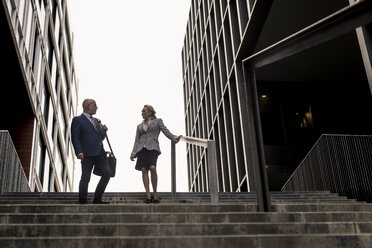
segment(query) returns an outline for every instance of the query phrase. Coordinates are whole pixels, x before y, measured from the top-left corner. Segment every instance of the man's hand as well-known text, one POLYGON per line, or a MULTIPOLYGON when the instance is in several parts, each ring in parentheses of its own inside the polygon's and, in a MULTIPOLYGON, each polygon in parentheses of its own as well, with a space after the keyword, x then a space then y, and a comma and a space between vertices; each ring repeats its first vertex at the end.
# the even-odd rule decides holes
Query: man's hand
POLYGON ((108 130, 107 126, 105 125, 103 125, 100 123, 99 122, 101 130, 105 132, 108 130))
POLYGON ((77 156, 77 159, 83 160, 84 158, 84 154, 83 153, 79 153, 77 156))
POLYGON ((107 131, 108 129, 106 125, 102 125, 104 126, 102 127, 104 131, 107 131))
POLYGON ((102 131, 106 131, 105 132, 108 130, 107 126, 102 124, 100 119, 96 118, 97 122, 99 123, 100 127, 102 130, 102 131))

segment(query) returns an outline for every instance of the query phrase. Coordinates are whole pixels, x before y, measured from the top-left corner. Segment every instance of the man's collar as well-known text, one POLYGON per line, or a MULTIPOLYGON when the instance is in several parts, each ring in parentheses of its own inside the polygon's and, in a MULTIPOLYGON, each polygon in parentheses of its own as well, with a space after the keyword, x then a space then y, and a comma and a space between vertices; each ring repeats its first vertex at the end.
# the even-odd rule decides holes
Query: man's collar
POLYGON ((89 113, 83 112, 83 116, 84 115, 88 118, 90 118, 94 116, 87 114, 89 113))

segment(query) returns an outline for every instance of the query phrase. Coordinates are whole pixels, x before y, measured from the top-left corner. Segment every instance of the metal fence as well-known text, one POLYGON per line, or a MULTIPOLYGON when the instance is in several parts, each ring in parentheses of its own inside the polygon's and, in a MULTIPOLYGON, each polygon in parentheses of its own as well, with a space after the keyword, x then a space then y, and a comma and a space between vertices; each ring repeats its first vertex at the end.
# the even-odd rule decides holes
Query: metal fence
POLYGON ((30 190, 28 182, 20 161, 8 131, 0 131, 0 194, 6 192, 29 192, 30 190))
POLYGON ((343 135, 323 134, 319 139, 282 188, 282 191, 300 191, 323 190, 327 190, 355 199, 362 201, 372 202, 372 136, 366 135, 343 135))

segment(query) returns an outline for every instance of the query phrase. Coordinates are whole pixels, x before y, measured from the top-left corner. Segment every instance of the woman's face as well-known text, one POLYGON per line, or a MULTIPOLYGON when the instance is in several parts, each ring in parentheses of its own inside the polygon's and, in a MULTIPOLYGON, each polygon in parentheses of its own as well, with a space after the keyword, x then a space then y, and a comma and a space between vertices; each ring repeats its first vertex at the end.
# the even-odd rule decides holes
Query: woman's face
POLYGON ((142 115, 143 119, 149 119, 151 117, 151 113, 145 106, 142 110, 142 115))

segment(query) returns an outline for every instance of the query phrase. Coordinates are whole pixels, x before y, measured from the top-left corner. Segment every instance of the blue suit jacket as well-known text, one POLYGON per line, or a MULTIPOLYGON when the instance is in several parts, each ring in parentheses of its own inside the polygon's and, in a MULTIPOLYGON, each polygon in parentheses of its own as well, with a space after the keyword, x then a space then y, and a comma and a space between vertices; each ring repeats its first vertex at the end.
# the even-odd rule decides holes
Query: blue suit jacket
POLYGON ((96 125, 98 130, 96 130, 88 118, 82 114, 73 118, 71 126, 71 132, 72 142, 76 155, 82 153, 88 157, 101 155, 100 154, 104 151, 102 142, 105 138, 104 131, 102 131, 99 124, 95 118, 96 125))

